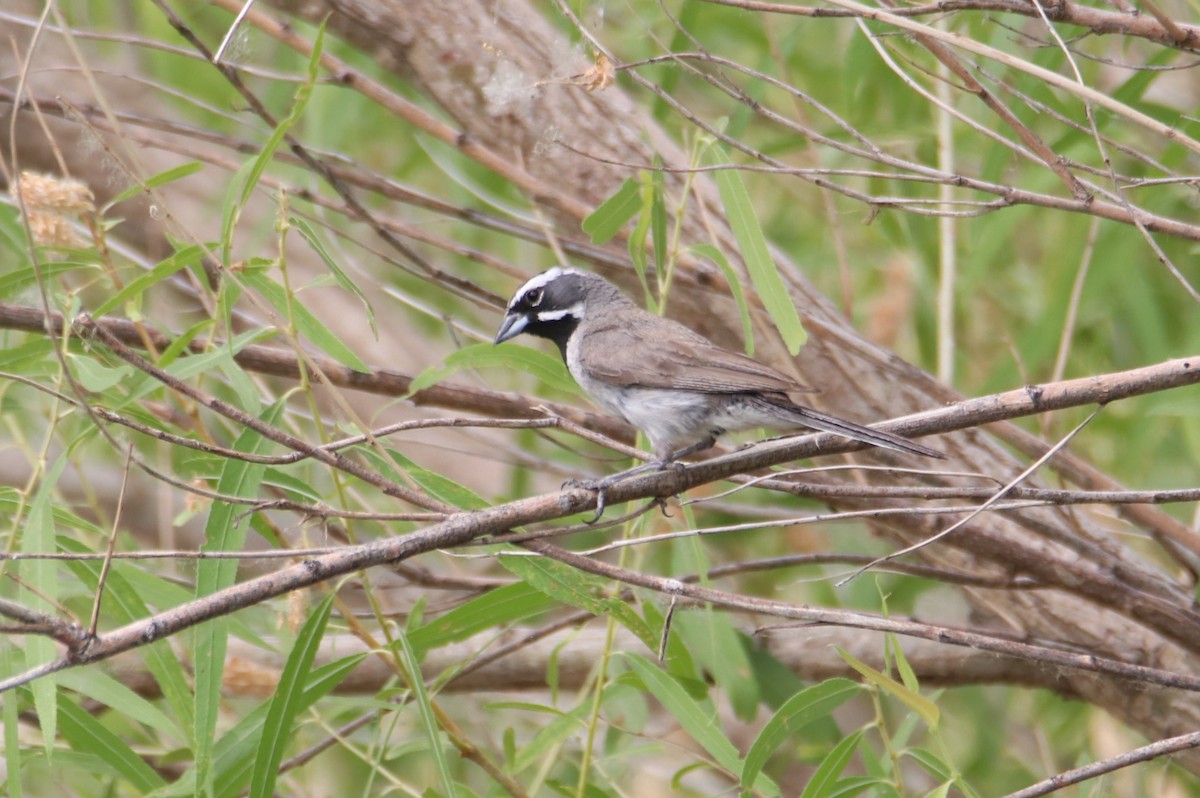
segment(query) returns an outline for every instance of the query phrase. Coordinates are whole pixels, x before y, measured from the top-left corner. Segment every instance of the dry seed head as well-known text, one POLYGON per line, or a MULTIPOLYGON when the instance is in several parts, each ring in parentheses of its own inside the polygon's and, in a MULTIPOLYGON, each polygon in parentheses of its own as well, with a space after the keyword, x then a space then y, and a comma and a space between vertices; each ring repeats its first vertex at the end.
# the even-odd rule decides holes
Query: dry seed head
POLYGON ((82 182, 72 179, 40 174, 26 171, 19 177, 18 190, 27 212, 40 211, 65 215, 85 213, 94 211, 94 197, 90 189, 82 182))
POLYGON ((34 242, 39 246, 63 249, 69 249, 85 246, 87 242, 76 231, 66 217, 56 213, 41 210, 29 209, 27 215, 28 224, 34 242))

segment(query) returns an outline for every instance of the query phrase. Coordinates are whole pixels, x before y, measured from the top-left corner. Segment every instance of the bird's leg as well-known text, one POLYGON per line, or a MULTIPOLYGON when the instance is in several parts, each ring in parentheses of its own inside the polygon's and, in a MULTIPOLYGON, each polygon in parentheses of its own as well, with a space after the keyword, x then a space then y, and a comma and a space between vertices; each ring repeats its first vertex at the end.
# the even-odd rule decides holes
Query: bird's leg
POLYGON ((682 471, 686 466, 679 460, 712 447, 715 443, 716 434, 711 434, 705 438, 691 445, 677 451, 669 453, 664 458, 648 462, 597 480, 584 480, 570 479, 563 483, 563 487, 578 488, 595 491, 597 495, 596 513, 587 523, 592 524, 599 520, 606 507, 606 490, 616 484, 634 476, 654 470, 664 470, 669 467, 682 471))
POLYGON ((712 447, 716 442, 717 433, 712 433, 703 439, 689 446, 679 450, 670 455, 666 460, 660 462, 660 467, 664 468, 668 465, 674 463, 679 467, 683 465, 675 462, 712 447))
POLYGON ((606 508, 606 493, 607 489, 620 482, 635 475, 663 467, 658 461, 652 461, 600 479, 581 480, 577 479, 569 479, 563 483, 563 488, 576 488, 594 491, 596 495, 596 506, 595 515, 585 523, 593 524, 601 518, 606 508))

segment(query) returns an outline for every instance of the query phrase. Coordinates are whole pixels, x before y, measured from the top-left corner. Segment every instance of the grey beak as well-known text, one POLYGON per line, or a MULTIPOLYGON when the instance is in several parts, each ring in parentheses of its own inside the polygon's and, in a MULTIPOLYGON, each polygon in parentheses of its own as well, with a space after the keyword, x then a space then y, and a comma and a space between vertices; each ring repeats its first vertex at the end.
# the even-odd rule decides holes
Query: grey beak
POLYGON ((506 315, 494 340, 495 345, 515 337, 523 332, 529 323, 529 318, 522 314, 510 314, 506 315))

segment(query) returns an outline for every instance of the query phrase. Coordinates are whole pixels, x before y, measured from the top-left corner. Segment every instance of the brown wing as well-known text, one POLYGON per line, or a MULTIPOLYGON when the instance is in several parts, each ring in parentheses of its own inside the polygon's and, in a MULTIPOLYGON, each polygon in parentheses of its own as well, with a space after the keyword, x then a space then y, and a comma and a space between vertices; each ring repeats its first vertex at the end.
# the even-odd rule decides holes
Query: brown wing
POLYGON ((814 390, 745 355, 720 348, 695 332, 673 321, 654 317, 640 317, 631 325, 603 324, 587 331, 589 345, 581 348, 580 365, 592 376, 620 385, 695 391, 705 393, 776 392, 790 394, 814 390))

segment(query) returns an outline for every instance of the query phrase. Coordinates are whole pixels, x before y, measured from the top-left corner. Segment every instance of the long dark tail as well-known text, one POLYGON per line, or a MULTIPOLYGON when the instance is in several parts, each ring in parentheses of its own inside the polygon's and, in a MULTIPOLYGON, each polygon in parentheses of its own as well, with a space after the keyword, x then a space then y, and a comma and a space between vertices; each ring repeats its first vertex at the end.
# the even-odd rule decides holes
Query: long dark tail
POLYGON ((879 447, 906 453, 941 459, 946 456, 939 451, 887 432, 867 427, 799 405, 778 403, 763 399, 764 404, 768 405, 774 412, 781 413, 794 420, 798 424, 817 430, 833 433, 879 447))

